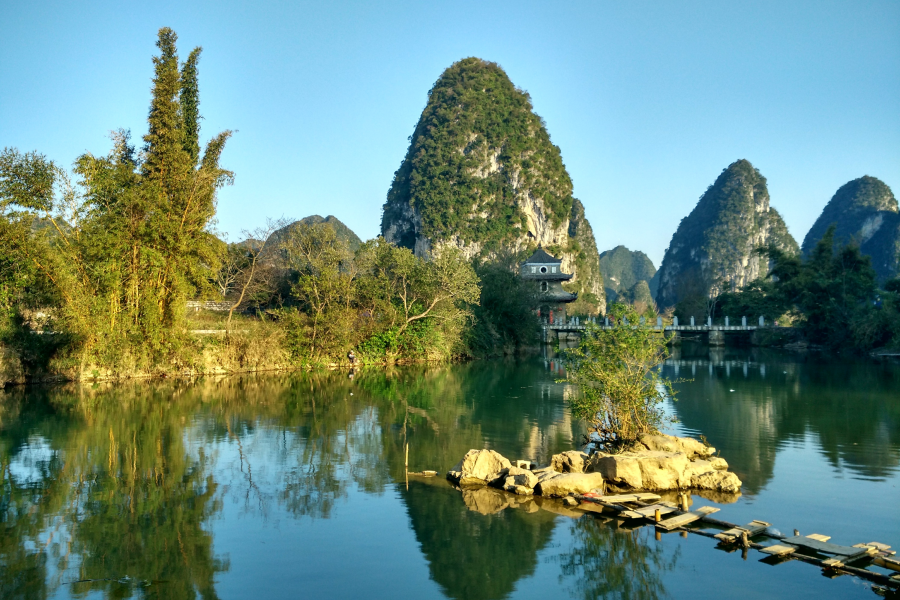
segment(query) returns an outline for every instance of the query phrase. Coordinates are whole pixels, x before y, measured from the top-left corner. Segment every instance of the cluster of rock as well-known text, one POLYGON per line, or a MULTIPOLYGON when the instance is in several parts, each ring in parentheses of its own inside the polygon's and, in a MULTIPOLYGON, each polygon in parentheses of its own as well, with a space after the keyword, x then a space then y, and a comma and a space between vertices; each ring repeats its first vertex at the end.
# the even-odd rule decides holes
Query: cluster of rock
POLYGON ((522 496, 539 495, 546 497, 562 497, 593 492, 645 490, 658 491, 693 489, 730 493, 739 493, 741 482, 735 474, 727 471, 726 460, 714 456, 716 450, 693 439, 662 435, 644 435, 626 452, 612 454, 596 451, 591 454, 579 451, 571 451, 554 455, 549 466, 534 469, 529 461, 517 461, 516 466, 494 450, 470 450, 456 466, 447 473, 447 478, 461 487, 490 485, 522 496))

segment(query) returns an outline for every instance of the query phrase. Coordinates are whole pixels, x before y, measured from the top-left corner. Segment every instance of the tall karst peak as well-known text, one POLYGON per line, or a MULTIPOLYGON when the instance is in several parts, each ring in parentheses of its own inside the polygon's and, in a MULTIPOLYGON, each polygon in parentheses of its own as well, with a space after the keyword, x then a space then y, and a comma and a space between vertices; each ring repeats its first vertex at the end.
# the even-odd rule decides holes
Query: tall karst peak
POLYGON ((900 210, 890 187, 875 177, 865 176, 849 182, 840 187, 825 207, 803 241, 802 250, 806 257, 822 238, 829 227, 835 225, 835 245, 855 243, 863 253, 870 256, 879 280, 883 281, 900 275, 900 210))
POLYGON ((384 205, 381 232, 388 241, 410 248, 422 257, 443 246, 459 247, 467 256, 489 259, 504 250, 525 254, 540 246, 562 260, 562 269, 575 275, 569 286, 602 310, 605 304, 594 236, 584 214, 584 206, 572 197, 572 182, 564 166, 559 148, 552 143, 543 120, 534 113, 529 94, 516 87, 498 64, 477 58, 466 58, 445 69, 428 94, 428 100, 410 140, 408 151, 395 175, 384 205))
POLYGON ((728 166, 702 196, 690 214, 681 221, 665 254, 660 270, 656 303, 663 309, 690 298, 704 299, 711 295, 742 288, 752 281, 767 274, 767 259, 754 252, 757 248, 772 245, 791 253, 798 253, 799 249, 778 212, 771 206, 765 178, 749 161, 741 159, 728 166))

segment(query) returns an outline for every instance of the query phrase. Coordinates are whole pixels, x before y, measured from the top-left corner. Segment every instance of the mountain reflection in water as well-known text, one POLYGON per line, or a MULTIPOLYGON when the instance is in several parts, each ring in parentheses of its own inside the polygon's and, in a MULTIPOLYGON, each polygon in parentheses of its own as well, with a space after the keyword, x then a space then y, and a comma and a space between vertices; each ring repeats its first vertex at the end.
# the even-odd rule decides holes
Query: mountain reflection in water
MULTIPOLYGON (((577 519, 560 502, 518 498, 492 489, 460 493, 442 479, 404 478, 404 448, 410 443, 410 470, 448 470, 471 448, 492 448, 510 458, 527 458, 546 464, 552 454, 577 447, 586 429, 569 415, 556 361, 535 360, 361 371, 351 380, 345 372, 235 377, 214 379, 14 388, 0 394, 0 598, 84 597, 210 598, 242 596, 249 589, 264 597, 328 590, 335 597, 358 595, 393 597, 403 592, 457 598, 501 598, 566 590, 575 597, 662 597, 692 590, 667 582, 680 555, 653 540, 652 531, 630 531, 590 516, 577 519), (369 540, 361 524, 394 524, 369 540), (372 589, 376 576, 393 580, 390 589, 372 589), (366 543, 367 551, 355 553, 343 539, 366 543), (355 576, 336 579, 328 574, 349 568, 355 576)), ((743 357, 749 368, 725 366, 713 356, 713 377, 699 359, 682 356, 664 367, 670 377, 700 370, 692 382, 680 383, 679 401, 673 405, 683 430, 704 433, 745 481, 745 492, 760 493, 772 477, 775 457, 794 436, 817 435, 825 461, 872 481, 896 485, 898 457, 897 369, 849 365, 844 369, 770 359, 763 375, 760 356, 743 357)))

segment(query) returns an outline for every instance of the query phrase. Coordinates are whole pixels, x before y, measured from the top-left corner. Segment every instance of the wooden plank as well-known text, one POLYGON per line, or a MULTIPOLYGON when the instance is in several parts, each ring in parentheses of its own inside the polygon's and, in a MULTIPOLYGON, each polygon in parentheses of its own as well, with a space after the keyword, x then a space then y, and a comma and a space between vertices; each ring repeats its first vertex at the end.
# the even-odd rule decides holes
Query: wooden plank
POLYGON ((682 514, 675 517, 658 522, 656 526, 665 530, 670 530, 690 523, 700 519, 705 516, 719 511, 719 508, 708 507, 702 507, 694 511, 682 514))
POLYGON ((820 534, 811 534, 807 536, 805 536, 805 537, 822 542, 828 542, 831 538, 831 536, 827 536, 820 534))
POLYGON ((854 548, 870 548, 874 549, 876 553, 885 556, 891 556, 896 555, 896 552, 891 550, 891 546, 884 544, 876 542, 867 542, 869 543, 857 544, 853 545, 854 548))
POLYGON ((656 494, 648 493, 620 494, 621 495, 596 495, 592 493, 584 494, 585 497, 593 499, 595 501, 605 503, 631 503, 640 501, 643 502, 660 500, 660 496, 656 494))
POLYGON ((654 519, 656 510, 659 510, 661 515, 668 514, 677 511, 677 508, 669 503, 658 503, 656 504, 634 509, 628 509, 621 512, 619 514, 628 518, 641 518, 654 519))
POLYGON ((882 556, 877 556, 873 558, 873 563, 879 566, 896 571, 900 571, 900 561, 895 559, 882 556))
POLYGON ((794 553, 797 549, 796 547, 777 544, 766 547, 760 549, 761 552, 775 556, 785 556, 794 553))
POLYGON ((844 560, 851 560, 868 554, 868 549, 850 547, 833 544, 815 539, 808 536, 793 536, 782 539, 784 543, 795 545, 814 550, 821 553, 837 555, 844 557, 844 560))
POLYGON ((738 526, 715 535, 714 537, 725 542, 732 543, 740 539, 741 535, 746 532, 748 537, 751 538, 764 532, 771 524, 766 522, 757 520, 754 520, 743 526, 738 526))
POLYGON ((827 559, 823 561, 822 560, 822 564, 829 568, 839 568, 844 566, 843 562, 836 558, 827 559))

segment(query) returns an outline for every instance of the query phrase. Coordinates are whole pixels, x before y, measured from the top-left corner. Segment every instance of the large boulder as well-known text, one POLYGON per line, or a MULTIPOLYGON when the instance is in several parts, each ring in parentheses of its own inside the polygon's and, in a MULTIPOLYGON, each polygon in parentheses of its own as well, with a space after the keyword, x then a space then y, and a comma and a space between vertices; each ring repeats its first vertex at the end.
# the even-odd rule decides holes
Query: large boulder
POLYGON ((496 480, 504 469, 508 469, 512 466, 509 460, 493 450, 481 450, 471 449, 454 468, 447 473, 447 478, 460 485, 485 485, 496 480))
POLYGON ((693 474, 690 481, 690 487, 698 489, 708 490, 732 494, 739 492, 742 484, 738 477, 733 473, 725 471, 712 471, 701 474, 693 474))
POLYGON ((643 452, 626 452, 615 455, 601 455, 593 463, 594 469, 603 475, 605 479, 615 485, 650 491, 667 490, 688 487, 690 483, 690 476, 685 477, 685 472, 688 468, 689 462, 686 455, 680 452, 647 451, 643 452))
POLYGON ((698 458, 706 459, 715 453, 716 449, 710 446, 705 445, 699 441, 692 438, 672 436, 663 434, 644 434, 639 437, 635 446, 635 450, 641 450, 645 448, 651 451, 674 452, 682 452, 691 460, 698 458))
POLYGON ((541 481, 535 490, 545 497, 561 497, 576 494, 584 494, 596 489, 602 489, 604 481, 603 475, 599 473, 569 473, 558 475, 541 481))
POLYGON ((585 466, 589 461, 589 457, 586 453, 578 451, 568 451, 552 456, 550 465, 553 470, 562 473, 582 473, 586 471, 585 466))
POLYGON ((533 489, 539 481, 538 477, 529 470, 516 467, 511 467, 501 471, 499 481, 502 481, 502 488, 507 491, 522 495, 529 495, 533 494, 533 489))

